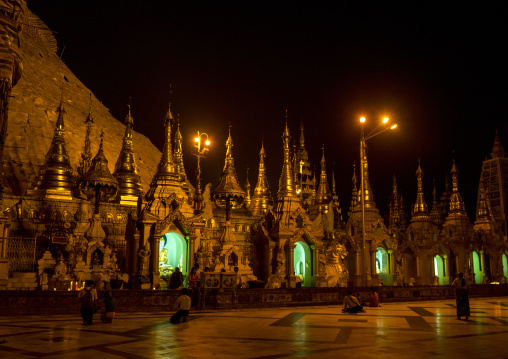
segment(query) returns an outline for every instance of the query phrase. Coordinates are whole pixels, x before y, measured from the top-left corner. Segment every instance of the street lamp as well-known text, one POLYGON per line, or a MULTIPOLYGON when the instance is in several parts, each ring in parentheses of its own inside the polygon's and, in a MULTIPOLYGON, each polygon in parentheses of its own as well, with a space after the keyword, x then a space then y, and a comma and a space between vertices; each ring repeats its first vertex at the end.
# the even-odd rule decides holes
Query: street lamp
POLYGON ((364 126, 366 122, 365 116, 360 118, 361 130, 360 155, 361 186, 361 198, 362 220, 362 237, 363 257, 364 279, 365 287, 367 284, 367 256, 365 250, 366 242, 366 238, 365 231, 366 233, 365 222, 365 183, 364 174, 365 158, 364 160, 365 152, 365 142, 369 139, 378 135, 388 130, 394 129, 398 126, 395 124, 387 128, 386 125, 389 121, 389 117, 384 117, 381 123, 365 137, 364 130, 364 126))
POLYGON ((196 214, 200 213, 204 206, 204 200, 201 191, 201 176, 200 159, 205 157, 209 150, 210 149, 204 146, 210 146, 210 142, 207 133, 200 133, 198 130, 197 137, 194 138, 194 147, 191 153, 197 157, 197 170, 196 168, 197 184, 194 199, 194 209, 196 214))

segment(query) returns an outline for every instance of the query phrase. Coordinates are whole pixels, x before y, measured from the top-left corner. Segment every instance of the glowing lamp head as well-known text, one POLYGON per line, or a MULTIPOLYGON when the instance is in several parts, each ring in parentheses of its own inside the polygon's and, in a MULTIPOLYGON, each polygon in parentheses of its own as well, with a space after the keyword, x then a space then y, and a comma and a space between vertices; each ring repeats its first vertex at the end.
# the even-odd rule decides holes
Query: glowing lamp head
POLYGON ((366 121, 365 117, 361 117, 360 119, 360 123, 365 123, 366 121))
POLYGON ((382 123, 385 124, 390 120, 388 119, 390 118, 386 117, 384 119, 383 117, 382 123))
POLYGON ((194 139, 194 140, 196 143, 199 142, 199 138, 197 137, 195 138, 194 139))
POLYGON ((208 140, 207 139, 205 143, 208 147, 210 145, 210 141, 208 140))
POLYGON ((390 129, 392 129, 392 130, 396 128, 397 126, 397 124, 393 124, 395 125, 392 125, 390 129))

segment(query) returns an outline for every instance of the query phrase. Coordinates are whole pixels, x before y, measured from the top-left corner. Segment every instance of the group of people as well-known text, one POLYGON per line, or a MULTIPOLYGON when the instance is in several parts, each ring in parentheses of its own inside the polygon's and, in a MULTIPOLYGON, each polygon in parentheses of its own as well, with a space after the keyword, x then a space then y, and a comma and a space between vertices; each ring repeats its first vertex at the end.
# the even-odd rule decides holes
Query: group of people
POLYGON ((370 297, 368 301, 362 303, 353 295, 352 291, 347 291, 347 295, 344 297, 343 304, 344 306, 342 310, 343 313, 352 313, 365 312, 364 306, 373 307, 379 307, 379 297, 377 291, 375 287, 371 287, 370 297))
MULTIPOLYGON (((93 281, 87 280, 83 289, 78 294, 79 299, 80 297, 81 305, 80 311, 83 321, 83 325, 92 325, 93 316, 101 307, 99 302, 96 288, 93 281)), ((105 310, 101 314, 100 318, 103 323, 112 323, 112 321, 115 316, 115 309, 116 301, 111 290, 106 290, 104 296, 104 302, 105 310)))
MULTIPOLYGON (((171 274, 168 285, 169 289, 183 289, 184 280, 183 275, 179 267, 176 267, 174 272, 171 274)), ((199 265, 196 263, 193 267, 188 277, 188 289, 194 290, 199 287, 200 275, 199 265)))
MULTIPOLYGON (((463 273, 459 273, 457 278, 452 282, 452 286, 455 287, 457 319, 460 320, 464 315, 466 322, 470 316, 469 295, 469 285, 467 281, 464 277, 463 273)), ((343 301, 344 308, 343 306, 342 312, 347 313, 352 313, 365 312, 364 306, 375 307, 379 307, 379 297, 375 287, 371 287, 370 300, 361 304, 359 300, 353 295, 352 291, 348 291, 343 301)))
MULTIPOLYGON (((84 325, 91 325, 94 313, 99 310, 97 291, 92 280, 87 280, 83 289, 79 292, 78 296, 81 301, 81 307, 80 311, 84 325)), ((460 320, 464 315, 466 321, 470 315, 469 296, 469 285, 463 275, 463 273, 459 273, 458 277, 452 282, 452 286, 455 288, 457 317, 460 320)), ((344 297, 342 313, 354 313, 365 312, 364 307, 379 307, 379 296, 375 287, 371 287, 370 297, 368 301, 362 303, 353 295, 352 291, 347 291, 347 295, 344 297)), ((189 311, 191 307, 191 301, 188 288, 181 288, 181 294, 177 299, 174 306, 177 311, 169 320, 173 323, 180 323, 188 321, 189 311)), ((104 297, 104 302, 105 310, 101 314, 101 322, 110 324, 115 316, 115 299, 112 294, 111 290, 106 290, 104 297)), ((177 267, 170 280, 170 289, 176 289, 182 287, 183 281, 182 274, 177 267), (174 273, 180 273, 175 276, 174 284, 172 284, 174 273), (177 281, 178 277, 182 280, 177 281)), ((193 267, 189 276, 189 288, 194 289, 198 288, 199 284, 198 267, 193 267)))

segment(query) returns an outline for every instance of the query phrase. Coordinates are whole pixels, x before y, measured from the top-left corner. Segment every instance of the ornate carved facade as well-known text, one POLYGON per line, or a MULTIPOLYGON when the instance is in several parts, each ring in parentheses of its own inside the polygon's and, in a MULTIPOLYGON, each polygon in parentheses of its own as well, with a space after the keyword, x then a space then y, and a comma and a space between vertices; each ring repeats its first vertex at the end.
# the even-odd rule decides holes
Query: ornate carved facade
MULTIPOLYGON (((133 129, 133 117, 129 108, 124 127, 118 123, 122 136, 114 151, 92 134, 99 125, 93 121, 88 97, 67 95, 64 91, 58 108, 47 105, 48 120, 44 129, 52 140, 43 150, 43 164, 31 179, 29 191, 18 191, 29 176, 10 174, 1 206, 0 229, 0 289, 36 288, 47 289, 80 286, 87 279, 123 284, 132 288, 154 289, 165 288, 171 274, 178 267, 186 276, 196 264, 205 273, 202 285, 213 288, 251 285, 269 288, 357 286, 374 285, 446 285, 461 271, 475 283, 507 281, 506 203, 498 200, 506 195, 506 177, 495 177, 506 169, 504 153, 497 133, 491 159, 485 162, 479 190, 476 222, 472 224, 466 214, 459 189, 458 167, 454 162, 450 173, 453 185, 441 195, 440 203, 434 187, 432 206, 429 211, 423 186, 423 166, 418 162, 416 173, 417 196, 408 216, 394 177, 389 217, 386 225, 374 201, 366 151, 363 156, 363 191, 359 189, 355 172, 348 219, 343 218, 337 193, 350 190, 336 188, 334 172, 330 191, 324 147, 320 163, 319 184, 310 169, 311 165, 305 144, 302 123, 298 150, 290 148, 291 135, 286 122, 282 136, 283 163, 276 196, 273 202, 265 165, 266 149, 261 145, 257 182, 251 198, 249 181, 244 190, 239 184, 233 158, 233 136, 229 132, 223 171, 215 186, 207 185, 202 195, 204 203, 195 207, 196 193, 185 172, 181 134, 170 105, 160 125, 165 141, 159 163, 147 169, 136 155, 137 144, 133 129), (66 116, 64 110, 71 103, 90 110, 77 121, 86 135, 79 145, 83 149, 79 157, 67 148, 66 116), (112 174, 106 156, 117 161, 112 174), (92 147, 99 149, 92 161, 92 147)), ((13 25, 22 13, 16 1, 4 1, 12 10, 4 21, 10 36, 15 36, 13 25)), ((6 77, 11 87, 19 76, 14 53, 11 77, 6 77)), ((7 121, 8 97, 3 96, 1 121, 7 121)))

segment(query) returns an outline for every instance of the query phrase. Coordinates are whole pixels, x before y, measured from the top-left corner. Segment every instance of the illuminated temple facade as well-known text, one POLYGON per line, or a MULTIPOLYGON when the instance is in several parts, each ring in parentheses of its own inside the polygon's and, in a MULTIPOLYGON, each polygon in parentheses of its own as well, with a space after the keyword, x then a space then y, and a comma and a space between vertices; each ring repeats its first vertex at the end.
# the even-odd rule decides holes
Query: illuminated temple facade
POLYGON ((448 285, 460 271, 474 283, 505 282, 508 276, 506 218, 508 185, 507 160, 497 132, 491 158, 484 162, 479 187, 476 220, 472 223, 466 213, 459 187, 459 167, 451 162, 446 189, 439 198, 434 187, 431 206, 426 203, 423 185, 423 169, 418 160, 415 175, 417 194, 413 206, 407 212, 394 177, 388 220, 383 219, 377 208, 371 188, 367 155, 363 157, 364 187, 363 194, 354 172, 352 188, 335 188, 335 175, 328 166, 323 146, 317 174, 313 173, 305 143, 303 122, 300 127, 299 145, 292 147, 286 116, 280 149, 267 149, 260 143, 256 185, 252 188, 239 184, 234 161, 234 139, 243 135, 230 131, 224 150, 225 160, 222 175, 200 193, 191 183, 186 175, 179 121, 173 117, 171 105, 161 112, 160 130, 165 132, 162 154, 145 138, 134 131, 135 120, 128 106, 124 125, 112 118, 107 110, 70 71, 56 54, 54 38, 42 22, 26 8, 24 1, 2 0, 2 7, 12 10, 0 13, 0 26, 5 34, 0 45, 10 65, 1 71, 1 157, 3 164, 0 227, 0 289, 64 289, 70 286, 81 286, 84 280, 107 281, 132 288, 165 289, 171 274, 178 266, 186 277, 197 263, 202 273, 202 285, 211 288, 242 286, 274 288, 392 285, 448 285), (279 174, 267 173, 264 161, 267 153, 283 152, 278 189, 269 189, 268 179, 279 174), (352 194, 347 219, 343 215, 336 191, 352 194), (362 201, 365 206, 365 227, 362 221, 362 201))

